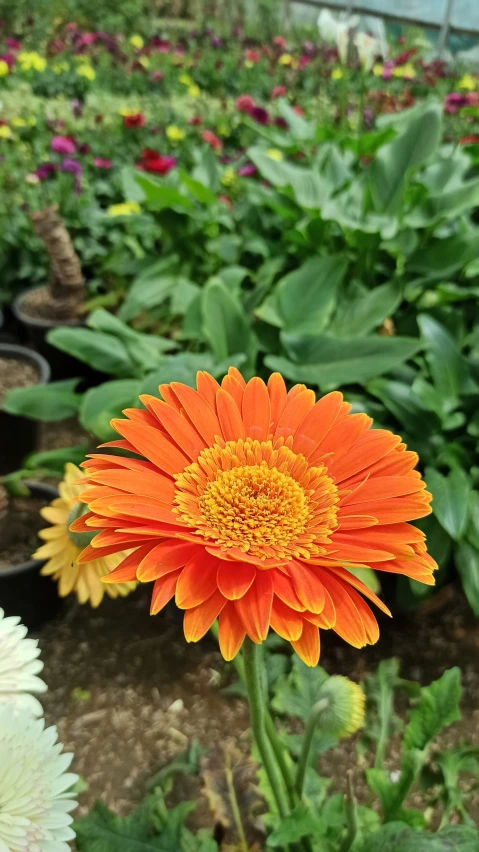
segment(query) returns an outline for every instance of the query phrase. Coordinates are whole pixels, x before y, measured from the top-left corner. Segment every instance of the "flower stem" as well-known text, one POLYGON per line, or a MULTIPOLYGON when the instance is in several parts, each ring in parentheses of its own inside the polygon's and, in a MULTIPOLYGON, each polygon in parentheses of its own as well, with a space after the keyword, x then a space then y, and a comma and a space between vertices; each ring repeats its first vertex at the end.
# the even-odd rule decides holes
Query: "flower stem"
POLYGON ((295 786, 297 795, 301 798, 303 790, 306 771, 309 761, 310 752, 314 734, 320 716, 328 702, 324 699, 317 702, 312 708, 308 716, 296 773, 295 786))
POLYGON ((346 817, 348 828, 347 834, 340 848, 340 852, 349 852, 355 840, 358 830, 357 805, 352 782, 352 771, 348 769, 347 776, 347 792, 345 796, 346 817))
POLYGON ((280 815, 283 819, 288 815, 289 811, 288 803, 282 779, 270 741, 266 733, 264 699, 258 662, 258 647, 246 636, 243 647, 244 674, 250 709, 253 732, 255 740, 280 815))

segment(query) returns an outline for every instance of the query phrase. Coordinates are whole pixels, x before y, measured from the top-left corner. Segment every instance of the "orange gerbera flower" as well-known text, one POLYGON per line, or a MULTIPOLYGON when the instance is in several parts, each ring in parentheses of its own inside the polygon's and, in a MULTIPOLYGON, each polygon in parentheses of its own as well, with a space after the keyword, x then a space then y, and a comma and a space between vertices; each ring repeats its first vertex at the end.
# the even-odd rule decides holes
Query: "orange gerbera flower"
POLYGON ((98 453, 85 462, 88 486, 80 496, 91 510, 72 525, 74 532, 101 530, 78 559, 85 562, 123 550, 135 549, 103 581, 108 582, 154 581, 151 614, 157 614, 174 595, 178 607, 185 610, 184 629, 187 641, 199 641, 219 616, 219 644, 224 657, 229 660, 238 653, 246 633, 256 644, 264 641, 270 627, 289 642, 308 665, 316 665, 319 658, 319 628, 333 629, 356 648, 378 641, 378 623, 362 595, 388 614, 386 606, 348 568, 366 567, 406 576, 433 585, 434 560, 427 554, 424 533, 406 522, 429 514, 431 497, 415 467, 418 455, 407 451, 400 438, 382 429, 372 430, 370 416, 351 413, 340 392, 331 392, 316 402, 314 392, 296 384, 288 393, 281 375, 274 373, 266 384, 257 376, 247 383, 233 367, 220 385, 208 373, 198 373, 197 390, 176 382, 159 387, 163 400, 149 395, 140 396, 146 410, 130 409, 111 424, 123 439, 105 444, 132 452, 142 459, 98 453))

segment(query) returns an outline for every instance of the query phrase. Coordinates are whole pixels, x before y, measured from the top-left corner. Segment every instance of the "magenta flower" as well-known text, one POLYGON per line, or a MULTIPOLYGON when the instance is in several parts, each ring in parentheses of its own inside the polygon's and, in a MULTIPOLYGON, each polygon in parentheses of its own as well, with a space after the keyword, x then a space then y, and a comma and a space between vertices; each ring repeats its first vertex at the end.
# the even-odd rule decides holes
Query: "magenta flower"
POLYGON ((254 106, 249 113, 250 117, 260 125, 267 125, 269 122, 269 115, 266 109, 258 106, 254 106))
POLYGON ((65 155, 70 155, 75 153, 76 147, 75 142, 71 138, 64 136, 56 136, 52 138, 50 145, 51 148, 54 152, 65 155))
POLYGON ((94 165, 99 168, 106 169, 110 169, 113 167, 112 160, 99 157, 95 157, 93 160, 94 165))
POLYGON ((243 177, 252 177, 256 173, 257 169, 253 163, 247 163, 238 169, 238 176, 243 177))
POLYGON ((46 180, 57 172, 57 167, 54 163, 46 162, 39 165, 35 172, 40 180, 46 180))
POLYGON ((62 163, 61 168, 62 172, 66 172, 70 173, 74 175, 80 175, 82 171, 82 167, 80 163, 73 159, 65 158, 62 163))

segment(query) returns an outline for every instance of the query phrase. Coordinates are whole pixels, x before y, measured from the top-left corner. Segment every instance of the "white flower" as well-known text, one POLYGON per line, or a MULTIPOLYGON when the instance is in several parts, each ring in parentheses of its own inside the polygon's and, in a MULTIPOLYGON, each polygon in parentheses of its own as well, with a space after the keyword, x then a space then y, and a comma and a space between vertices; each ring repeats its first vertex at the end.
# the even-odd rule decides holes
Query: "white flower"
POLYGON ((336 43, 341 61, 344 65, 347 60, 350 30, 354 29, 359 24, 359 17, 356 15, 349 16, 343 15, 335 15, 327 9, 322 9, 318 17, 317 23, 320 35, 326 41, 332 43, 336 43))
POLYGON ((72 760, 72 754, 61 754, 62 745, 56 742, 57 732, 55 727, 45 728, 44 719, 34 719, 27 709, 17 712, 13 706, 0 707, 0 852, 70 852, 68 841, 76 836, 70 826, 73 820, 69 813, 77 804, 69 790, 78 779, 77 775, 66 772, 72 760))
POLYGON ((0 709, 4 703, 14 704, 18 708, 27 709, 35 715, 39 716, 44 713, 40 702, 29 692, 41 693, 46 691, 46 685, 37 675, 43 668, 43 664, 38 658, 40 653, 37 640, 26 638, 27 628, 21 624, 18 616, 4 617, 4 610, 0 608, 0 709))
POLYGON ((368 72, 372 69, 374 62, 376 56, 382 53, 382 47, 380 41, 365 32, 357 32, 354 38, 354 43, 357 49, 363 71, 368 72))

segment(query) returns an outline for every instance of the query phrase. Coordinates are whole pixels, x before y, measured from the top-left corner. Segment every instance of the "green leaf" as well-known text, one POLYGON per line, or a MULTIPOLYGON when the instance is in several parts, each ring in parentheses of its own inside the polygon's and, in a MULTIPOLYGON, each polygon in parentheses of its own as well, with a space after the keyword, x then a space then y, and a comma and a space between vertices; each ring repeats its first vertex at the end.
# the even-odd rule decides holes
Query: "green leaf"
POLYGON ((457 234, 441 239, 431 239, 426 246, 419 249, 411 256, 408 262, 408 270, 432 280, 439 279, 444 281, 452 277, 468 263, 477 257, 477 248, 479 233, 478 229, 471 229, 464 234, 457 234))
POLYGON ((314 836, 320 833, 320 820, 312 814, 305 804, 299 804, 294 809, 286 818, 282 819, 280 823, 268 837, 266 844, 267 848, 284 847, 286 844, 293 843, 308 835, 314 836))
POLYGON ((123 343, 115 336, 86 328, 59 327, 48 332, 47 339, 50 344, 83 362, 88 364, 95 369, 104 373, 122 376, 131 376, 135 371, 135 365, 123 343))
POLYGON ((459 574, 464 592, 471 607, 475 615, 479 617, 479 551, 475 546, 467 541, 460 541, 454 551, 454 561, 459 574))
POLYGON ((138 380, 130 379, 121 379, 104 383, 87 391, 84 395, 79 416, 80 422, 83 427, 94 434, 104 442, 112 439, 118 435, 110 425, 110 420, 115 417, 120 417, 124 408, 137 406, 141 385, 138 380))
POLYGON ((429 196, 419 206, 415 208, 405 217, 404 221, 409 227, 418 228, 435 225, 443 218, 454 219, 477 206, 479 202, 479 178, 465 182, 460 186, 429 196))
POLYGON ((135 179, 138 172, 130 166, 125 166, 121 168, 120 176, 124 198, 128 201, 135 201, 141 203, 145 198, 145 194, 135 179))
POLYGON ((158 395, 158 385, 177 381, 196 388, 196 376, 198 371, 202 370, 210 373, 216 377, 223 377, 227 372, 229 366, 235 366, 241 368, 246 359, 245 355, 230 356, 226 362, 216 363, 209 352, 198 353, 182 352, 175 355, 163 356, 154 372, 150 373, 142 379, 140 393, 158 395))
POLYGON ((283 98, 279 98, 277 102, 277 108, 280 115, 288 124, 292 137, 301 141, 314 139, 316 131, 315 125, 311 122, 309 122, 303 117, 297 114, 288 101, 283 98))
POLYGON ((262 148, 252 147, 247 150, 248 156, 256 166, 264 178, 277 188, 284 188, 290 186, 295 199, 299 205, 308 209, 319 209, 327 199, 329 192, 329 188, 318 172, 282 161, 273 160, 262 148))
POLYGON ((128 289, 126 298, 118 313, 121 320, 128 321, 141 313, 162 304, 171 295, 179 277, 170 273, 159 272, 154 267, 144 270, 133 282, 128 289))
POLYGON ((255 348, 255 346, 250 323, 240 303, 220 280, 213 280, 204 288, 202 301, 203 331, 217 360, 223 360, 234 354, 245 352, 251 364, 255 348))
POLYGON ((449 826, 443 829, 436 834, 429 834, 415 830, 401 822, 393 822, 380 828, 379 831, 369 836, 360 852, 476 852, 479 848, 479 831, 475 828, 467 826, 449 826))
POLYGON ((305 719, 316 702, 319 690, 328 677, 327 673, 319 666, 312 668, 308 667, 295 655, 292 661, 292 668, 290 673, 279 677, 274 686, 274 696, 271 703, 274 710, 283 715, 290 715, 305 719))
POLYGON ((41 468, 47 469, 59 474, 63 475, 65 464, 70 462, 78 466, 83 461, 88 450, 88 444, 85 444, 33 453, 28 456, 23 463, 25 468, 29 470, 33 470, 41 468))
POLYGON ((75 393, 75 389, 80 379, 69 379, 53 382, 46 385, 38 385, 27 387, 9 389, 5 395, 2 408, 6 412, 46 422, 52 422, 68 418, 77 414, 81 401, 81 395, 75 393))
POLYGON ((406 430, 417 439, 430 435, 431 431, 440 426, 437 418, 426 408, 421 400, 414 392, 409 385, 402 382, 382 378, 378 378, 368 383, 367 388, 368 392, 379 398, 385 406, 397 419, 406 430))
POLYGON ((288 355, 292 360, 283 357, 267 356, 264 361, 270 369, 278 371, 292 381, 318 385, 325 390, 331 390, 345 384, 364 383, 397 367, 409 358, 413 357, 422 347, 422 342, 414 338, 400 337, 385 337, 377 336, 342 339, 326 334, 319 334, 313 337, 281 332, 281 339, 288 355))
POLYGON ((389 822, 396 819, 403 819, 410 823, 424 824, 425 821, 420 812, 403 809, 402 805, 419 773, 424 762, 424 756, 419 749, 411 749, 402 755, 400 763, 400 773, 397 781, 390 781, 388 775, 383 769, 366 769, 367 784, 380 800, 384 821, 389 822))
POLYGON ((471 382, 467 364, 453 338, 443 326, 430 316, 426 314, 420 314, 417 318, 422 337, 428 343, 425 353, 435 388, 445 401, 453 401, 462 393, 467 392, 470 388, 471 382))
POLYGON ((211 205, 217 202, 217 196, 201 182, 188 175, 183 169, 178 169, 178 175, 181 181, 188 191, 202 204, 211 205))
POLYGON ((461 696, 460 670, 457 666, 445 671, 438 680, 432 682, 429 686, 421 688, 418 705, 410 712, 409 720, 404 733, 403 745, 407 749, 417 749, 424 751, 441 730, 461 718, 459 707, 461 696))
POLYGON ((370 169, 370 188, 377 211, 390 213, 395 212, 398 208, 408 175, 412 169, 422 165, 435 151, 440 141, 442 128, 442 109, 440 103, 430 103, 424 106, 420 114, 414 117, 405 131, 399 134, 396 138, 379 149, 370 169))
POLYGON ((178 344, 171 340, 154 334, 145 334, 132 329, 116 316, 100 308, 89 315, 87 323, 90 327, 114 335, 123 343, 132 362, 143 372, 154 369, 162 353, 166 351, 178 348, 178 344))
POLYGON ((164 209, 171 209, 181 212, 189 212, 195 209, 192 201, 173 187, 161 182, 161 180, 145 174, 137 172, 134 177, 137 184, 144 193, 144 198, 149 209, 156 211, 160 211, 164 209))
POLYGON ((443 475, 433 468, 429 467, 425 471, 425 477, 427 485, 433 496, 432 509, 438 521, 454 540, 458 541, 463 537, 467 522, 469 497, 471 488, 467 474, 460 468, 456 468, 449 473, 447 477, 443 475))
POLYGON ((334 308, 338 290, 344 279, 348 264, 347 258, 343 254, 311 258, 296 270, 288 274, 277 283, 273 292, 256 311, 256 315, 265 322, 285 329, 305 332, 322 331, 326 326, 334 308))
POLYGON ((401 300, 401 289, 396 283, 388 283, 369 290, 364 290, 355 298, 345 298, 344 305, 336 314, 329 330, 339 337, 348 337, 358 335, 364 336, 379 326, 383 321, 394 313, 401 300))

